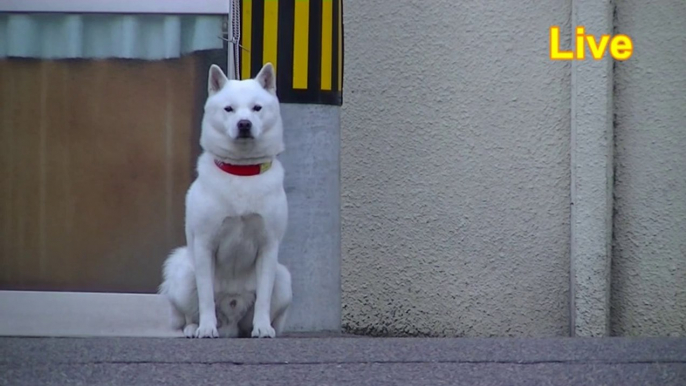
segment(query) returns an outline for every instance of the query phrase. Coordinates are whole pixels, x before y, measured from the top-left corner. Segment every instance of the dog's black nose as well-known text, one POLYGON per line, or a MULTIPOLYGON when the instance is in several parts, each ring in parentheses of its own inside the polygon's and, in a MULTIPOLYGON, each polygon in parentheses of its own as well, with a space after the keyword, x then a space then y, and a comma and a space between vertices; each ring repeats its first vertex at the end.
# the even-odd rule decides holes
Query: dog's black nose
POLYGON ((241 138, 250 138, 252 137, 251 130, 252 124, 250 120, 242 119, 244 120, 240 120, 237 124, 238 130, 238 137, 241 138))
POLYGON ((238 129, 241 131, 248 131, 251 129, 252 125, 251 121, 247 120, 243 119, 245 120, 240 120, 237 124, 238 129))

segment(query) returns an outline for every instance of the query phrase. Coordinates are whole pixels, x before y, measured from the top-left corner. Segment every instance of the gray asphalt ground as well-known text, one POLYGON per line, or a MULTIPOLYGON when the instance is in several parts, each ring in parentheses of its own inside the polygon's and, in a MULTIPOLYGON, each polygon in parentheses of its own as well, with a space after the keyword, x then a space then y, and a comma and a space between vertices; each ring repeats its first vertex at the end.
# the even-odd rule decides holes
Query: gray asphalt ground
POLYGON ((592 386, 608 385, 627 386, 686 386, 686 339, 649 338, 621 338, 499 339, 383 338, 338 337, 285 337, 269 340, 237 339, 194 340, 182 339, 100 338, 0 338, 0 385, 27 386, 54 385, 309 385, 494 385, 502 386, 569 385, 592 386))

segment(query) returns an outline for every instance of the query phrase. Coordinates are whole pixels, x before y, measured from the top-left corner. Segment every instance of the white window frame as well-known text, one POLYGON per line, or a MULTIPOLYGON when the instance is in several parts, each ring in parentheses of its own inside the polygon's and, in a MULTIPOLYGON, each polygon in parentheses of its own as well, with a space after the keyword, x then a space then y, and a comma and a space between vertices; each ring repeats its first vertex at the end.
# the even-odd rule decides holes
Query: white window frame
MULTIPOLYGON (((85 14, 89 13, 112 14, 167 14, 186 15, 190 14, 201 15, 227 15, 227 31, 232 31, 233 0, 227 0, 6 0, 0 2, 0 13, 76 13, 85 14)), ((237 52, 234 46, 227 50, 227 67, 225 72, 229 78, 234 79, 237 73, 234 68, 234 56, 237 52)), ((237 43, 229 41, 230 44, 237 43)))
POLYGON ((141 14, 149 13, 162 14, 229 14, 232 1, 226 0, 10 0, 0 2, 0 12, 33 13, 114 13, 141 14))
MULTIPOLYGON (((168 301, 157 294, 101 293, 47 291, 0 291, 0 336, 31 336, 66 337, 73 336, 86 337, 109 336, 170 337, 181 337, 183 333, 171 329, 169 322, 170 311, 168 301)), ((226 15, 229 24, 227 30, 232 32, 232 0, 8 0, 0 2, 0 13, 81 13, 134 14, 178 14, 226 15)), ((232 74, 234 49, 228 49, 228 64, 227 75, 232 74)))

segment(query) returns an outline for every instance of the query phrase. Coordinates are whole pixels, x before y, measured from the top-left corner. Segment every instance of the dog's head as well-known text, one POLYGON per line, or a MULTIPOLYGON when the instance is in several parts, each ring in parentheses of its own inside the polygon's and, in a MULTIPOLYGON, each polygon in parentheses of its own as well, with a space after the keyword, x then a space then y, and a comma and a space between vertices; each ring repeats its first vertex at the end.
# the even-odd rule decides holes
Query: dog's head
POLYGON ((283 150, 282 135, 282 126, 279 103, 276 93, 276 80, 273 66, 267 62, 255 78, 240 81, 228 79, 218 66, 212 65, 209 72, 208 83, 208 98, 206 102, 201 138, 201 147, 219 157, 236 160, 261 158, 274 156, 283 150))

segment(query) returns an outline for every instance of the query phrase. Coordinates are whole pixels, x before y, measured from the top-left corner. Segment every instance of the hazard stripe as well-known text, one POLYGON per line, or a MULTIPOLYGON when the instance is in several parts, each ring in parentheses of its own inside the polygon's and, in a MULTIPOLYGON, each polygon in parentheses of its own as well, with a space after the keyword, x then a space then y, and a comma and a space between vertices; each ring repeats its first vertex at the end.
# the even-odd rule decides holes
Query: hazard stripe
POLYGON ((277 70, 277 94, 283 103, 301 103, 342 105, 343 63, 343 41, 342 0, 242 0, 242 25, 241 44, 244 49, 240 50, 241 79, 253 78, 266 62, 271 62, 277 70))
POLYGON ((331 90, 332 78, 332 61, 333 29, 332 23, 333 21, 333 0, 322 0, 322 14, 321 18, 322 22, 321 33, 321 84, 320 88, 327 91, 331 90))
POLYGON ((294 19, 293 50, 293 89, 302 89, 306 90, 308 87, 308 44, 309 16, 309 0, 295 0, 294 19))
POLYGON ((337 80, 337 90, 342 92, 343 74, 343 42, 342 5, 342 0, 337 0, 337 9, 334 10, 334 14, 337 16, 338 28, 333 31, 337 37, 337 48, 338 52, 337 63, 337 67, 336 72, 338 77, 337 80))
POLYGON ((278 32, 278 18, 279 14, 278 10, 279 4, 279 0, 264 0, 264 18, 263 27, 264 31, 263 38, 263 63, 272 63, 278 78, 277 54, 278 32))
POLYGON ((308 59, 308 88, 307 92, 312 95, 316 95, 320 93, 321 77, 321 32, 322 0, 308 0, 310 5, 309 14, 310 15, 308 33, 308 42, 309 46, 308 59))
POLYGON ((242 47, 240 51, 241 65, 241 79, 245 79, 250 78, 251 74, 250 72, 251 66, 251 57, 250 53, 252 46, 252 0, 243 0, 241 10, 241 45, 242 47))

